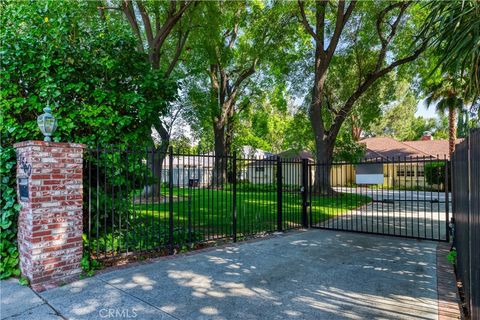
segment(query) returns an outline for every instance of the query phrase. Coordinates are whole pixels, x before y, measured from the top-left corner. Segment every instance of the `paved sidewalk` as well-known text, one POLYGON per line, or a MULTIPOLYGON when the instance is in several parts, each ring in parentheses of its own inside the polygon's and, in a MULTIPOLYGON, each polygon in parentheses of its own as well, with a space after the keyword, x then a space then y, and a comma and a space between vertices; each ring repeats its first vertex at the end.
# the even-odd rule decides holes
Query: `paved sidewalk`
MULTIPOLYGON (((150 263, 139 264, 107 272, 54 289, 39 294, 66 319, 290 319, 438 319, 436 242, 324 230, 301 231, 260 241, 236 244, 188 255, 183 255, 173 258, 162 258, 150 263)), ((53 313, 34 319, 48 319, 53 313)), ((42 306, 41 301, 34 308, 42 306)))
POLYGON ((0 281, 0 318, 10 320, 17 319, 25 320, 32 319, 51 320, 62 319, 49 305, 28 287, 20 285, 17 279, 9 279, 7 280, 0 281))

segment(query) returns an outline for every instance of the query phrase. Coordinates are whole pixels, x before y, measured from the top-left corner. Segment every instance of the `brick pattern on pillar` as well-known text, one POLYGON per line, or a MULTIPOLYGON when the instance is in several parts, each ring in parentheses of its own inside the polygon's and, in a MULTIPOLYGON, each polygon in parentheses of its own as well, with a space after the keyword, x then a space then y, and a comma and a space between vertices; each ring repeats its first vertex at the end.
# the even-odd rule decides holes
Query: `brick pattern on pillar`
POLYGON ((83 150, 84 146, 80 144, 37 141, 25 141, 14 145, 17 152, 17 186, 21 178, 27 178, 28 194, 28 200, 21 196, 19 186, 17 190, 18 200, 22 207, 18 218, 18 242, 22 275, 28 278, 33 289, 39 291, 60 285, 76 278, 81 271, 80 265, 83 249, 82 236, 83 228, 82 224, 83 186, 82 182, 83 150))

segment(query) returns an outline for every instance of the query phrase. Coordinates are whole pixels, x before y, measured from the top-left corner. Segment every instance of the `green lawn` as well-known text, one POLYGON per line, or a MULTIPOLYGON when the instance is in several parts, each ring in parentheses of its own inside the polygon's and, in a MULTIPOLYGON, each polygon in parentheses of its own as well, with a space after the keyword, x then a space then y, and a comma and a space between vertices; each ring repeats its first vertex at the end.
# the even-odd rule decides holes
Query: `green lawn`
MULTIPOLYGON (((173 205, 174 235, 175 245, 180 246, 193 242, 207 241, 233 236, 233 194, 230 190, 175 188, 173 205)), ((129 215, 119 210, 114 214, 113 219, 99 227, 99 241, 91 241, 92 247, 95 251, 98 245, 99 252, 114 252, 130 250, 148 250, 166 246, 168 242, 169 218, 169 204, 167 199, 162 199, 161 203, 153 203, 151 199, 138 204, 138 198, 136 204, 130 203, 129 215)), ((237 232, 237 238, 264 232, 272 232, 277 230, 277 193, 266 188, 257 190, 242 190, 241 184, 237 191, 236 210, 237 232)), ((313 196, 308 211, 309 218, 315 224, 348 211, 371 201, 368 197, 351 194, 338 194, 334 196, 313 196)), ((292 191, 284 191, 282 195, 282 226, 284 230, 301 227, 301 195, 296 189, 292 191)), ((96 229, 94 225, 91 238, 95 238, 96 229)))

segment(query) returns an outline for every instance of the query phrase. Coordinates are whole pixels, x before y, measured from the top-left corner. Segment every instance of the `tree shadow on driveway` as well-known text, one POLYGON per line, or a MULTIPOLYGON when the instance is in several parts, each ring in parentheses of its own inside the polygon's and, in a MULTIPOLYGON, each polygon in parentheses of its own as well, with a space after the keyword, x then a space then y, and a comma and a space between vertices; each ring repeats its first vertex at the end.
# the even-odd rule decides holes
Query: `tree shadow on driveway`
POLYGON ((323 230, 309 230, 256 242, 227 246, 210 251, 163 260, 106 273, 59 288, 42 293, 43 297, 67 318, 98 318, 101 309, 125 309, 136 312, 138 318, 193 319, 372 319, 380 318, 397 319, 437 319, 436 242, 323 230))

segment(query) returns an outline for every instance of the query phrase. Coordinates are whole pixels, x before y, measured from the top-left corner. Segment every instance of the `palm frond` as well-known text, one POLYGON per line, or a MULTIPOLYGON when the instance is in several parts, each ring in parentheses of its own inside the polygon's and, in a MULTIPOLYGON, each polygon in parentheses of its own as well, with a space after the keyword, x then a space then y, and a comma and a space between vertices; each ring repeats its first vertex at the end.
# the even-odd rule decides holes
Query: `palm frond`
POLYGON ((425 22, 421 34, 426 37, 432 40, 431 44, 440 54, 439 66, 444 70, 448 70, 452 73, 471 74, 468 77, 469 83, 468 94, 478 95, 480 92, 480 1, 473 0, 453 1, 436 1, 432 0, 427 3, 430 13, 425 22))

